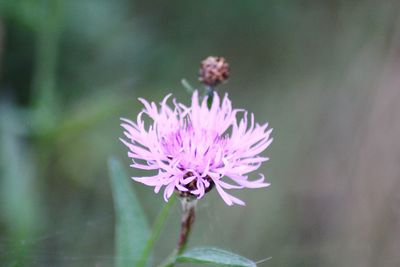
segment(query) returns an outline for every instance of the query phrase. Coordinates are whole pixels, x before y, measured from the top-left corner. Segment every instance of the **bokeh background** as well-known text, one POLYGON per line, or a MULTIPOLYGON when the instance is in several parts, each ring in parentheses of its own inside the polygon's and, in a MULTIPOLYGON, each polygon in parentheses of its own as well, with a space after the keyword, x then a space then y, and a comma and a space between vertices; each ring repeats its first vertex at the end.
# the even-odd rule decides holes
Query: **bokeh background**
MULTIPOLYGON (((227 207, 213 191, 201 201, 190 245, 214 245, 233 251, 255 260, 273 257, 259 266, 400 266, 400 3, 396 1, 302 0, 245 1, 241 0, 218 1, 48 0, 0 0, 0 266, 114 266, 114 213, 106 161, 113 154, 128 163, 125 149, 118 140, 122 133, 118 117, 134 118, 141 108, 137 97, 158 101, 171 92, 181 101, 187 103, 190 98, 179 82, 184 77, 198 88, 197 74, 199 62, 208 55, 223 55, 231 64, 231 79, 218 90, 229 93, 235 106, 251 110, 260 122, 268 121, 273 128, 274 142, 266 153, 271 159, 261 170, 272 184, 271 188, 236 192, 247 203, 247 207, 227 207)), ((179 224, 180 207, 176 204, 154 253, 155 263, 161 261, 175 246, 179 224)), ((164 203, 161 195, 155 195, 150 188, 132 182, 151 223, 164 203)), ((137 173, 131 168, 129 172, 132 176, 137 173)))

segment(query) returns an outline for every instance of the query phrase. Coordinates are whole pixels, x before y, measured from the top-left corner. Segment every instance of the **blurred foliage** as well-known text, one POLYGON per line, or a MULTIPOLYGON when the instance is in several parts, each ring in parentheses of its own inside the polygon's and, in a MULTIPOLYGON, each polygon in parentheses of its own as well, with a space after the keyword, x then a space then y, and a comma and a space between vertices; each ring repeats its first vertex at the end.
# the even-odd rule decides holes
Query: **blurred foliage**
POLYGON ((115 266, 120 267, 139 266, 141 256, 145 250, 147 242, 150 236, 150 228, 146 220, 146 216, 141 207, 140 202, 136 197, 135 191, 130 189, 128 181, 128 176, 125 172, 120 162, 112 157, 109 161, 110 177, 114 201, 116 218, 115 233, 115 255, 116 257, 115 266))
MULTIPOLYGON (((399 191, 400 133, 400 79, 400 4, 394 0, 374 1, 315 0, 303 1, 274 0, 266 1, 185 1, 71 0, 0 0, 0 266, 114 266, 114 215, 106 162, 110 154, 125 155, 125 150, 119 143, 119 117, 134 118, 141 107, 136 99, 140 96, 157 102, 170 91, 183 102, 190 100, 180 82, 183 77, 197 88, 197 70, 200 60, 209 55, 224 55, 232 67, 231 80, 219 90, 228 91, 236 107, 243 107, 255 113, 256 121, 269 121, 274 130, 274 142, 268 153, 271 159, 262 169, 273 185, 268 189, 237 193, 247 202, 247 207, 226 207, 212 191, 201 203, 190 245, 213 245, 237 252, 255 261, 272 256, 263 266, 399 266, 400 231, 399 191)), ((179 224, 179 210, 175 208, 157 247, 154 260, 158 264, 170 251, 170 244, 176 241, 179 224)), ((137 193, 151 222, 164 201, 150 189, 137 185, 137 193)), ((132 168, 128 174, 137 175, 132 168)))

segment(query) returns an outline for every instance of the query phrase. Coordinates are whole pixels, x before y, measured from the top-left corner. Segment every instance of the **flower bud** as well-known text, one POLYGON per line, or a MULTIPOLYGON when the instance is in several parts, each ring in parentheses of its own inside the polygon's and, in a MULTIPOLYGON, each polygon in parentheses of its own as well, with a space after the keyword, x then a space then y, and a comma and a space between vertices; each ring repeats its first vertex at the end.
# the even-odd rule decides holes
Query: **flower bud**
POLYGON ((213 87, 227 80, 229 76, 229 65, 223 57, 219 57, 209 56, 201 62, 199 73, 199 81, 205 84, 205 85, 213 87))

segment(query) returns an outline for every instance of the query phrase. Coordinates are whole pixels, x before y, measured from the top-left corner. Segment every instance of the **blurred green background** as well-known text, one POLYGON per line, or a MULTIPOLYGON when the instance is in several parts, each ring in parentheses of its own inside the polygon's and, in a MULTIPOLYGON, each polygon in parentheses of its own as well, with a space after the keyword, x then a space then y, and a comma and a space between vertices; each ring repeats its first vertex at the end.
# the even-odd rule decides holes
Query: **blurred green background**
MULTIPOLYGON (((197 76, 199 62, 208 55, 224 56, 231 65, 231 80, 218 90, 229 93, 234 105, 254 112, 258 122, 268 121, 273 128, 274 142, 266 153, 271 159, 261 170, 273 185, 267 189, 250 190, 234 193, 246 201, 247 207, 227 207, 214 191, 200 202, 194 231, 189 245, 212 245, 231 250, 254 260, 273 257, 259 266, 400 266, 400 1, 298 0, 245 1, 241 0, 212 1, 54 0, 0 0, 0 266, 114 266, 114 213, 106 162, 109 155, 116 155, 128 164, 126 150, 118 140, 122 134, 119 117, 135 118, 141 107, 136 98, 141 97, 158 102, 171 91, 181 102, 189 103, 190 97, 179 83, 183 77, 198 87, 197 76)), ((175 246, 180 218, 180 207, 176 204, 154 253, 154 262, 159 263, 175 246)), ((132 182, 151 222, 164 204, 162 196, 154 194, 151 188, 132 182)), ((136 171, 130 168, 129 175, 137 175, 136 171)))

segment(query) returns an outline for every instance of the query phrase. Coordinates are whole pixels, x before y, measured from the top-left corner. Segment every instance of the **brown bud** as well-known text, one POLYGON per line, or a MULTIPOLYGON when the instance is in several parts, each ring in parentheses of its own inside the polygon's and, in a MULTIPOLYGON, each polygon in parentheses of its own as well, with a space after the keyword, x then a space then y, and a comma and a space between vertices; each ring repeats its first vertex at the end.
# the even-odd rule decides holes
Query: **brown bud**
POLYGON ((217 57, 209 56, 201 62, 201 63, 199 71, 199 81, 203 83, 208 86, 215 86, 227 80, 229 76, 229 65, 223 57, 217 57))

